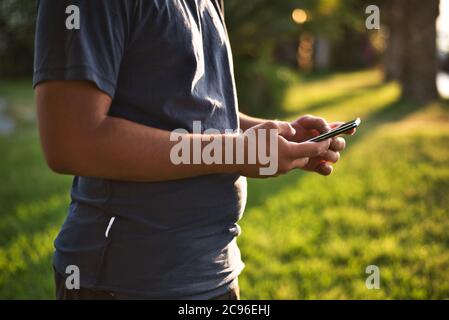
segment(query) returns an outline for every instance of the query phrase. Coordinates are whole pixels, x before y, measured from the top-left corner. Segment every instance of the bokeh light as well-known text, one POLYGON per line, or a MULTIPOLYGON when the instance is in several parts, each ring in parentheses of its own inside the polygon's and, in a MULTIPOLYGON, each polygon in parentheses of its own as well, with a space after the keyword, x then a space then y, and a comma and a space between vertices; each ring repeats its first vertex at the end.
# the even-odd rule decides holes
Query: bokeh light
POLYGON ((292 18, 294 22, 298 24, 302 24, 306 22, 308 18, 308 16, 305 10, 297 8, 298 9, 293 10, 292 14, 292 18))

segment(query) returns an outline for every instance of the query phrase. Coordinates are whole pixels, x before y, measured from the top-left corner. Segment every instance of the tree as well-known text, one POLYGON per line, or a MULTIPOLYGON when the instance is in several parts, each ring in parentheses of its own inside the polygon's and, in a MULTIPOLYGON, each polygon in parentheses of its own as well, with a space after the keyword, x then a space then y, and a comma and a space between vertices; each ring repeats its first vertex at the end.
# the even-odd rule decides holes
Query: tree
MULTIPOLYGON (((301 34, 310 34, 317 38, 324 38, 332 42, 339 42, 345 35, 347 29, 356 29, 358 33, 363 33, 364 19, 361 0, 253 0, 249 1, 233 0, 225 0, 226 21, 232 45, 236 67, 236 77, 241 109, 252 114, 262 116, 270 116, 272 112, 276 112, 282 102, 285 91, 293 80, 289 75, 294 73, 282 72, 296 63, 296 51, 298 47, 298 40, 301 34), (300 24, 295 24, 292 18, 293 11, 298 8, 307 12, 307 22, 300 24), (293 49, 293 55, 289 52, 285 52, 293 49)), ((350 55, 346 52, 345 56, 350 55)))
POLYGON ((436 85, 437 62, 436 43, 436 19, 439 13, 439 0, 430 0, 426 1, 414 0, 409 0, 409 5, 405 7, 408 17, 406 26, 406 50, 404 54, 404 58, 402 74, 400 79, 402 86, 403 96, 412 100, 424 102, 438 98, 438 93, 436 85))
POLYGON ((386 55, 386 75, 387 79, 398 79, 401 85, 403 98, 415 102, 427 102, 438 98, 438 93, 436 85, 437 62, 436 43, 436 22, 439 12, 439 0, 429 0, 425 1, 415 0, 392 0, 385 2, 386 22, 389 28, 390 33, 386 55))

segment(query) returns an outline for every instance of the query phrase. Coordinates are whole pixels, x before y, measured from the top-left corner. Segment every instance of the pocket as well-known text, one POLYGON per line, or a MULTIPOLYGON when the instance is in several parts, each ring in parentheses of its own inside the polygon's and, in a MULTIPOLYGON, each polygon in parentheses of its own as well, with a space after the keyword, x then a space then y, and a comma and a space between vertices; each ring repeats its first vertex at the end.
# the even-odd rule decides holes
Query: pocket
POLYGON ((71 265, 75 265, 79 268, 81 277, 81 285, 89 289, 98 282, 98 276, 101 270, 103 262, 103 257, 108 248, 115 221, 111 224, 111 216, 105 213, 105 211, 94 206, 87 205, 83 203, 73 202, 70 208, 70 212, 59 233, 54 243, 56 250, 54 256, 54 265, 58 272, 64 275, 67 266, 71 265))
POLYGON ((104 232, 103 236, 105 241, 96 270, 95 281, 95 285, 102 285, 104 282, 104 275, 108 273, 107 268, 114 267, 110 264, 106 264, 106 258, 110 249, 112 240, 112 230, 115 223, 116 225, 117 217, 115 216, 111 216, 104 228, 104 232))

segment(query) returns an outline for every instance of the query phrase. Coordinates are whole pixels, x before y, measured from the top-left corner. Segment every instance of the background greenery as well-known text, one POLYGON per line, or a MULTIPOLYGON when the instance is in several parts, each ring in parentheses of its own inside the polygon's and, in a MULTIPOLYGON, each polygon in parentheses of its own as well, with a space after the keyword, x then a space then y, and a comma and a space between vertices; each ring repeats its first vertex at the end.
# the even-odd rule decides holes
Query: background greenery
MULTIPOLYGON (((449 166, 449 102, 436 97, 434 80, 436 71, 433 50, 436 0, 395 0, 373 1, 382 8, 382 31, 367 32, 364 26, 366 0, 226 0, 226 18, 233 47, 240 104, 243 110, 254 115, 290 119, 302 114, 315 114, 330 120, 349 120, 359 116, 364 120, 356 136, 347 138, 348 147, 330 178, 298 171, 276 179, 249 181, 247 210, 241 223, 243 232, 238 241, 247 267, 240 278, 242 298, 290 299, 329 298, 377 299, 386 298, 449 298, 449 166), (303 35, 326 38, 333 52, 327 68, 298 69, 296 58, 298 39, 303 35), (370 264, 379 265, 381 274, 381 290, 367 290, 365 268, 370 264), (310 19, 300 26, 292 22, 291 13, 296 7, 306 10, 310 19), (368 44, 375 50, 369 60, 362 54, 368 44), (412 38, 422 26, 430 26, 418 40, 412 38), (428 12, 406 21, 403 15, 428 12)), ((37 132, 31 83, 35 5, 34 1, 2 0, 0 7, 0 299, 50 299, 54 297, 51 263, 54 239, 68 210, 71 177, 53 174, 44 162, 37 132)))
MULTIPOLYGON (((348 138, 348 147, 331 177, 325 177, 299 172, 275 179, 249 181, 249 202, 241 224, 243 232, 239 240, 246 268, 240 279, 242 298, 294 299, 319 298, 447 298, 449 294, 449 215, 449 170, 448 165, 449 103, 442 101, 424 105, 404 103, 399 100, 400 91, 396 82, 383 83, 381 74, 376 69, 303 77, 291 75, 295 80, 287 90, 282 106, 283 114, 314 113, 332 120, 349 119, 356 113, 365 121, 356 136, 348 138), (365 267, 371 264, 379 265, 381 272, 381 290, 368 290, 365 286, 365 267)), ((0 298, 54 298, 51 266, 52 242, 66 214, 69 200, 70 178, 51 173, 43 161, 35 123, 26 114, 33 108, 31 84, 27 79, 0 85, 0 97, 6 97, 14 106, 14 117, 18 124, 17 130, 8 137, 0 136, 1 161, 0 168, 0 298)))

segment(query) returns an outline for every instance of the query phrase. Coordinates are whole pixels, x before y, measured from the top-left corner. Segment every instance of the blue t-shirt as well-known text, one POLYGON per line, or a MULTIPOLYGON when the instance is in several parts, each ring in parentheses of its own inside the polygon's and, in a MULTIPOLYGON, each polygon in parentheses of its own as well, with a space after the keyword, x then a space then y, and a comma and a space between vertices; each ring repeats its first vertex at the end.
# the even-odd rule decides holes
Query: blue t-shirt
MULTIPOLYGON (((34 76, 33 85, 49 80, 89 80, 113 99, 108 115, 130 120, 144 125, 167 130, 182 128, 192 132, 193 121, 201 121, 202 129, 238 129, 238 110, 231 52, 219 0, 39 0, 38 5, 34 76), (79 29, 66 29, 66 19, 75 12, 65 9, 72 4, 79 8, 79 29)), ((240 231, 237 222, 241 217, 246 199, 246 180, 238 175, 210 175, 181 180, 145 183, 127 182, 77 176, 73 181, 69 214, 55 242, 54 265, 59 272, 64 273, 68 264, 80 267, 81 283, 82 287, 111 290, 126 297, 187 299, 194 298, 210 298, 225 293, 234 283, 243 266, 235 239, 240 231)), ((151 149, 151 144, 141 146, 151 149)))

